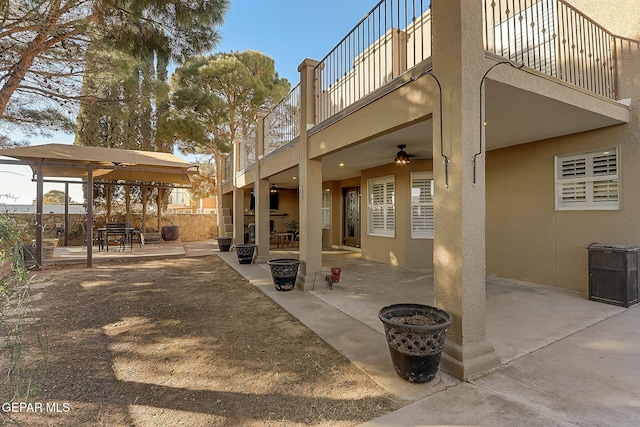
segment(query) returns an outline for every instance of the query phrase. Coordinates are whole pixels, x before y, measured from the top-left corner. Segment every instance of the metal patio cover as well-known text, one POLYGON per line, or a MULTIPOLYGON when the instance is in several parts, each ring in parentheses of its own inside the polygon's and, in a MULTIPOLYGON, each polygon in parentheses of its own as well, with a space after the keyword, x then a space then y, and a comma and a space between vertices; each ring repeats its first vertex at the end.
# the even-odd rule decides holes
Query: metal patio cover
POLYGON ((48 177, 80 178, 87 179, 89 166, 93 169, 93 175, 94 179, 117 180, 131 182, 140 181, 182 185, 186 186, 191 185, 189 175, 196 172, 196 165, 183 160, 169 153, 154 152, 61 144, 48 144, 4 149, 0 149, 0 155, 18 159, 23 163, 28 163, 36 175, 38 164, 42 164, 42 175, 48 177))
MULTIPOLYGON (((36 225, 36 262, 40 269, 42 265, 43 219, 43 185, 44 177, 73 178, 82 178, 89 189, 89 200, 92 200, 94 178, 105 180, 124 181, 131 183, 140 182, 170 184, 188 187, 191 183, 188 176, 197 172, 196 164, 186 162, 171 154, 136 150, 128 150, 52 143, 41 145, 4 149, 0 149, 0 155, 17 159, 15 162, 0 160, 1 164, 16 164, 29 165, 32 169, 37 182, 36 225)), ((92 267, 92 233, 87 233, 87 267, 92 267)), ((87 230, 93 230, 93 203, 87 203, 87 230)), ((65 230, 69 228, 65 217, 65 230)))

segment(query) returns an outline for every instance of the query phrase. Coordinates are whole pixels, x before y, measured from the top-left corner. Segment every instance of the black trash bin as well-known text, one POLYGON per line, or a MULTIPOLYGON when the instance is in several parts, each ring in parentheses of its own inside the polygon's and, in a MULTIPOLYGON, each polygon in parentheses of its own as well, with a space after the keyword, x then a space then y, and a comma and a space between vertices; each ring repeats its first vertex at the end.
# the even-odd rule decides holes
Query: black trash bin
POLYGON ((593 243, 588 246, 589 274, 589 299, 595 301, 626 307, 636 304, 639 300, 638 271, 640 247, 633 245, 628 246, 618 245, 609 245, 597 243, 593 243))

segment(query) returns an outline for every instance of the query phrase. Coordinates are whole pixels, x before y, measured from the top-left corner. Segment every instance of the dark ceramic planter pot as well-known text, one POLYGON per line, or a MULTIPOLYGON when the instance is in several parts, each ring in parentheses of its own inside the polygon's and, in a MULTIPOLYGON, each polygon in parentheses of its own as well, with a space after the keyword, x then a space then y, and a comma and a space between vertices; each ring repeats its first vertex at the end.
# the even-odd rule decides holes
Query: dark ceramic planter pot
POLYGON ((220 252, 227 252, 229 251, 232 244, 232 238, 230 237, 219 237, 215 240, 217 240, 220 252))
POLYGON ((299 269, 300 261, 295 259, 287 259, 284 258, 280 259, 269 260, 267 263, 270 267, 275 288, 279 291, 287 291, 295 288, 298 270, 299 269))
POLYGON ((394 369, 399 376, 412 383, 424 383, 433 380, 437 372, 441 356, 444 346, 447 329, 452 323, 452 316, 445 311, 434 307, 420 304, 395 304, 382 308, 379 312, 379 317, 383 324, 394 369))
POLYGON ((252 244, 243 244, 239 245, 235 245, 235 248, 239 264, 251 264, 253 261, 255 250, 258 245, 252 244))
POLYGON ((162 238, 163 240, 168 241, 174 241, 178 239, 179 237, 179 226, 175 225, 168 225, 166 226, 162 226, 161 230, 162 238))

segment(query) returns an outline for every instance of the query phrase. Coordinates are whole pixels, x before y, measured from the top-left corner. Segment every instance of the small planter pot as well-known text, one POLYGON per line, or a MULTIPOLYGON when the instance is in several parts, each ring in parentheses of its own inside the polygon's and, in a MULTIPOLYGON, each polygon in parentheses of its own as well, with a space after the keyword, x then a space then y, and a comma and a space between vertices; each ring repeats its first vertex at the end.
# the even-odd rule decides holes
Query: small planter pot
POLYGON ((26 266, 32 266, 36 264, 36 257, 37 249, 35 244, 30 245, 26 244, 25 243, 22 247, 22 253, 23 261, 26 266))
POLYGON ((156 244, 160 243, 161 239, 161 233, 157 232, 144 232, 146 233, 141 233, 143 243, 146 245, 151 244, 156 244))
POLYGON ((447 329, 452 323, 452 316, 445 311, 434 307, 420 304, 395 304, 382 308, 379 312, 379 317, 383 324, 394 369, 399 376, 412 383, 424 383, 433 380, 437 372, 441 356, 444 346, 447 329))
POLYGON ((235 245, 236 252, 239 264, 251 264, 253 261, 256 245, 254 244, 242 244, 240 245, 235 245))
POLYGON ((177 225, 168 225, 166 226, 162 226, 161 229, 162 239, 166 241, 173 241, 178 240, 179 236, 179 226, 177 225))
POLYGON ((267 261, 267 263, 270 267, 275 288, 279 291, 287 291, 295 288, 298 270, 299 269, 300 261, 296 259, 287 259, 284 258, 280 259, 275 259, 267 261))
POLYGON ((230 249, 232 242, 232 238, 230 237, 219 237, 215 240, 217 240, 220 252, 228 252, 230 249))

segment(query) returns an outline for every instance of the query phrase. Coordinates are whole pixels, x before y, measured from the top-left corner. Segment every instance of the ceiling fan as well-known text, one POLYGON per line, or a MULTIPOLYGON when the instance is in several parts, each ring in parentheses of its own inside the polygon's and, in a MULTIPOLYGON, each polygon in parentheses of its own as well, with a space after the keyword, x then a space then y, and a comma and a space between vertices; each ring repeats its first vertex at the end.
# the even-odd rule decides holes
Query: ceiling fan
POLYGON ((406 148, 406 144, 401 144, 396 147, 398 147, 400 151, 397 152, 394 161, 397 164, 406 164, 410 162, 410 158, 411 156, 405 151, 403 150, 406 148))

